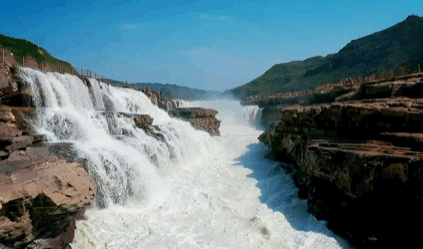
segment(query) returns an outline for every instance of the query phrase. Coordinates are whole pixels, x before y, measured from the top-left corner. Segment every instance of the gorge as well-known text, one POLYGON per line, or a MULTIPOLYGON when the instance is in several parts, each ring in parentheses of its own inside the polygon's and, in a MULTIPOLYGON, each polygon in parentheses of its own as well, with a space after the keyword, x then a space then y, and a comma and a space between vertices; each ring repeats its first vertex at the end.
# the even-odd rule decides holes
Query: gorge
POLYGON ((143 90, 151 84, 130 84, 112 80, 105 82, 90 74, 80 74, 70 63, 53 58, 46 50, 26 41, 0 35, 0 48, 3 56, 0 65, 0 248, 287 248, 362 248, 411 247, 420 241, 423 201, 423 82, 421 49, 423 18, 412 15, 398 25, 351 42, 336 54, 277 64, 255 80, 221 94, 172 85, 154 84, 155 90, 143 90), (195 97, 218 98, 233 95, 240 97, 242 101, 222 99, 194 101, 195 97), (176 100, 175 96, 190 96, 176 100))
POLYGON ((12 104, 18 98, 29 103, 27 107, 2 106, 2 122, 7 126, 9 137, 2 136, 2 141, 7 141, 1 163, 2 186, 0 240, 3 246, 19 248, 59 248, 69 246, 73 248, 154 248, 161 247, 218 248, 276 248, 348 248, 349 244, 328 230, 323 221, 318 221, 307 212, 306 202, 298 199, 297 191, 289 175, 284 172, 278 163, 266 158, 268 148, 256 140, 261 131, 256 128, 260 111, 255 107, 242 108, 237 101, 181 102, 180 107, 189 108, 200 107, 217 109, 217 119, 222 120, 219 136, 211 136, 205 132, 194 129, 189 122, 173 118, 153 103, 144 93, 130 89, 113 87, 89 78, 90 86, 74 75, 42 72, 27 68, 19 68, 13 79, 20 94, 8 97, 4 93, 2 101, 12 104), (4 187, 23 188, 14 195, 4 187), (84 216, 86 220, 77 220, 84 216))

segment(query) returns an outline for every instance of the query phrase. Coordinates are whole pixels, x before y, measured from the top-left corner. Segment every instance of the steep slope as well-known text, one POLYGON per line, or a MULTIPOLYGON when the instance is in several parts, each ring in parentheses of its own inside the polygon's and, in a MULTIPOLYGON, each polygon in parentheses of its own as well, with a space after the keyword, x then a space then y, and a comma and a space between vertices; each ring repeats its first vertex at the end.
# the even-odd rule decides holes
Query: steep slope
POLYGON ((285 63, 275 65, 258 78, 244 85, 235 88, 227 91, 233 93, 238 97, 242 99, 250 95, 260 93, 265 93, 286 92, 310 88, 323 84, 336 82, 343 78, 354 77, 367 76, 376 71, 386 71, 400 66, 417 67, 417 63, 423 61, 423 18, 415 15, 410 15, 403 21, 389 28, 350 42, 336 54, 332 54, 325 57, 313 57, 303 61, 296 61, 285 63))
POLYGON ((56 58, 51 55, 48 51, 41 47, 31 42, 24 39, 10 37, 2 34, 0 34, 0 62, 3 50, 6 52, 11 52, 13 56, 17 63, 21 65, 25 57, 25 66, 40 68, 42 63, 44 69, 54 71, 58 71, 72 73, 77 73, 77 71, 70 63, 56 58))

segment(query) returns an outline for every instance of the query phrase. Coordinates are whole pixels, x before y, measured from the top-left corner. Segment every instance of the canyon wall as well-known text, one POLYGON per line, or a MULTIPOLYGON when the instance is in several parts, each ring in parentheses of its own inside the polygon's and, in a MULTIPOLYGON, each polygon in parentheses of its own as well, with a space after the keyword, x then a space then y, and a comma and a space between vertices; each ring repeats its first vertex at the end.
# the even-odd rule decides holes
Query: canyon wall
POLYGON ((330 96, 327 102, 306 106, 297 105, 286 107, 280 110, 279 121, 273 122, 259 138, 271 148, 277 159, 287 163, 287 170, 292 171, 295 182, 299 189, 300 197, 308 200, 309 211, 319 219, 328 221, 327 226, 336 233, 348 239, 354 247, 363 248, 411 247, 419 242, 419 236, 423 230, 420 225, 423 221, 423 129, 423 75, 419 74, 394 80, 362 84, 332 92, 328 91, 325 95, 330 96))

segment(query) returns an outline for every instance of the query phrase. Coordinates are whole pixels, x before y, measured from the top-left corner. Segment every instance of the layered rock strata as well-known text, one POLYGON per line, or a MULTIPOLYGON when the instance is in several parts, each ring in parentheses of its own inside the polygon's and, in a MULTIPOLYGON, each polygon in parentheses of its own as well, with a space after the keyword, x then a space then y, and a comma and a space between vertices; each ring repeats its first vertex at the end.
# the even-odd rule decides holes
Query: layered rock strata
POLYGON ((319 219, 328 220, 327 226, 336 233, 348 239, 352 245, 358 248, 406 247, 418 242, 422 229, 419 224, 423 222, 423 141, 423 85, 422 74, 396 80, 363 84, 335 97, 334 102, 307 106, 292 106, 282 109, 279 121, 272 123, 258 139, 270 146, 277 159, 295 166, 286 166, 293 171, 294 180, 299 189, 299 196, 308 200, 309 211, 319 219))
POLYGON ((176 117, 189 122, 194 128, 208 132, 211 136, 216 136, 220 135, 219 129, 221 121, 214 117, 218 114, 218 110, 201 108, 195 107, 197 108, 178 108, 174 110, 169 111, 169 116, 176 117))
POLYGON ((5 81, 1 82, 0 91, 0 207, 0 248, 65 248, 73 239, 73 233, 76 219, 82 218, 85 208, 91 204, 96 190, 84 168, 84 160, 77 158, 69 144, 46 144, 44 135, 35 134, 31 126, 35 116, 33 107, 28 107, 31 103, 28 92, 19 80, 18 69, 6 64, 2 64, 0 73, 5 81))

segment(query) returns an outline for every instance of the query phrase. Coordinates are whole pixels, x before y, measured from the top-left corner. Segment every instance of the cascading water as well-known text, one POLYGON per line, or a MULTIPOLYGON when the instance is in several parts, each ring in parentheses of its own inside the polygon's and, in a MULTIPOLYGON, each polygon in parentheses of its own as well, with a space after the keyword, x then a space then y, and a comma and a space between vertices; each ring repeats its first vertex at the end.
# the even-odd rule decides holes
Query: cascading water
POLYGON ((332 248, 349 247, 346 243, 332 234, 323 223, 307 213, 306 202, 298 199, 297 192, 290 177, 283 172, 279 164, 263 157, 268 151, 266 146, 256 141, 261 131, 250 124, 250 115, 245 116, 246 108, 233 101, 183 102, 183 106, 193 105, 218 109, 218 118, 222 120, 221 136, 211 138, 207 133, 194 130, 188 123, 171 118, 164 112, 151 103, 144 94, 130 89, 116 88, 90 80, 92 91, 80 80, 74 76, 40 72, 23 68, 21 74, 24 80, 33 90, 39 121, 36 125, 38 132, 47 134, 49 142, 72 142, 76 150, 89 161, 89 172, 99 188, 96 199, 97 206, 86 211, 86 220, 78 221, 72 248, 277 248, 332 248), (143 130, 136 128, 133 120, 128 113, 150 114, 159 128, 156 132, 161 134, 162 140, 146 135, 143 130), (100 95, 103 102, 100 106, 100 95))
POLYGON ((166 109, 167 111, 171 111, 175 108, 173 108, 173 104, 172 101, 167 101, 166 104, 166 109))
POLYGON ((182 163, 186 160, 200 159, 201 149, 204 153, 208 150, 207 145, 212 145, 212 140, 206 133, 193 130, 187 123, 170 118, 167 114, 151 103, 143 93, 121 88, 115 88, 90 79, 93 93, 91 97, 88 88, 79 78, 68 74, 64 75, 56 73, 45 73, 26 68, 21 68, 21 77, 31 87, 36 105, 38 115, 36 128, 39 133, 47 135, 48 142, 71 142, 82 157, 87 157, 89 166, 89 173, 94 179, 98 187, 96 202, 101 208, 114 203, 123 204, 129 196, 144 200, 149 198, 165 184, 160 176, 174 164, 182 163), (136 128, 132 117, 120 113, 129 113, 150 114, 159 128, 164 141, 158 140, 145 134, 143 130, 136 128), (184 149, 188 147, 197 147, 200 154, 191 155, 189 151, 184 149), (103 98, 106 104, 100 103, 103 98))
POLYGON ((262 110, 260 107, 256 106, 246 106, 243 108, 244 114, 244 120, 245 120, 252 126, 256 127, 261 128, 261 124, 262 110))

